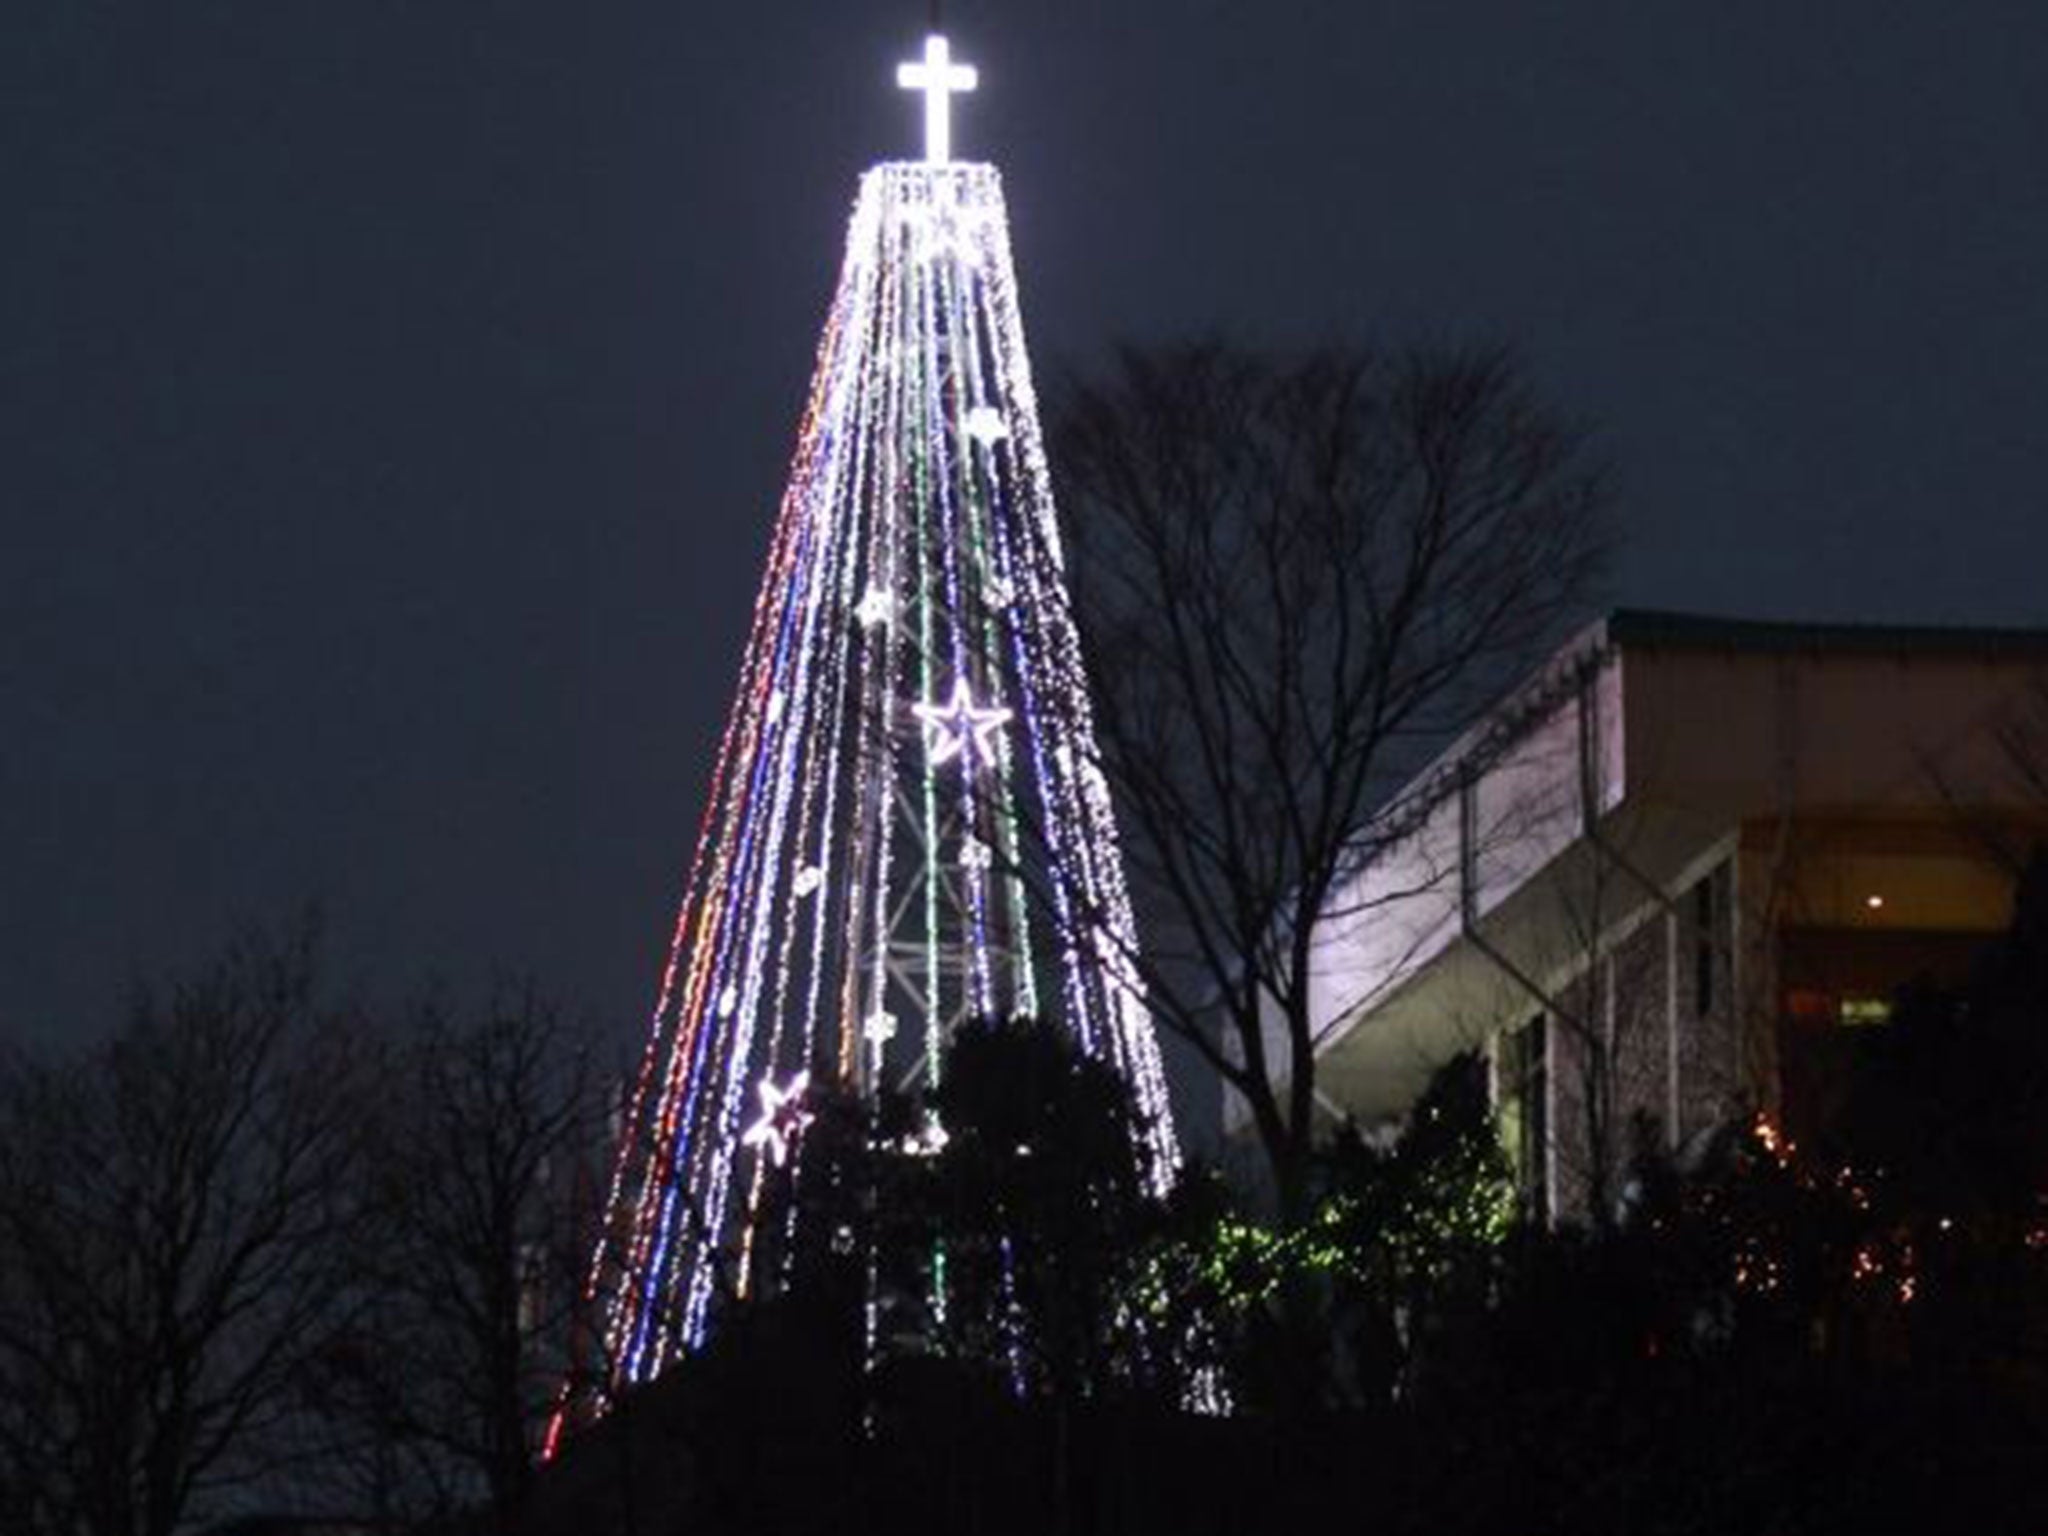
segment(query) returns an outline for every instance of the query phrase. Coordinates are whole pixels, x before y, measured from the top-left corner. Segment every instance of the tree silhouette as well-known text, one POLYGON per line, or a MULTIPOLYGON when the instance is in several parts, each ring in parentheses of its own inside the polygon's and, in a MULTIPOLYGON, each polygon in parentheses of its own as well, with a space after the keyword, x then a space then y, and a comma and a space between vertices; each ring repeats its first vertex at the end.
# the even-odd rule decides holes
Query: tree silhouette
POLYGON ((1333 350, 1277 359, 1218 344, 1126 353, 1109 381, 1075 387, 1055 419, 1053 439, 1106 772, 1125 830, 1147 943, 1135 956, 1156 1015, 1194 1048, 1241 1101, 1288 1215, 1305 1214, 1316 1129, 1316 1026, 1346 999, 1317 998, 1311 959, 1318 925, 1346 914, 1347 882, 1425 808, 1395 795, 1429 748, 1465 725, 1578 609, 1601 562, 1604 490, 1581 435, 1538 405, 1515 363, 1501 351, 1386 353, 1333 350))
POLYGON ((481 1500, 502 1517, 522 1496, 538 1454, 538 1437, 570 1362, 571 1322, 602 1158, 600 1113, 585 1057, 548 1003, 527 984, 505 987, 477 1017, 461 1019, 440 1002, 425 1003, 387 1048, 383 1087, 370 1121, 374 1134, 363 1172, 369 1227, 350 1255, 352 1274, 365 1299, 350 1338, 326 1356, 320 1384, 329 1410, 352 1429, 372 1506, 390 1513, 442 1511, 481 1500))
POLYGON ((0 1077, 0 1482, 14 1506, 12 1529, 112 1536, 168 1536, 195 1515, 293 1470, 310 1453, 302 1389, 314 1362, 344 1328, 357 1301, 338 1253, 362 1231, 357 1190, 365 1084, 351 1043, 357 1032, 316 1004, 310 935, 280 946, 245 945, 208 971, 140 1001, 130 1024, 106 1046, 64 1066, 15 1062, 0 1077))

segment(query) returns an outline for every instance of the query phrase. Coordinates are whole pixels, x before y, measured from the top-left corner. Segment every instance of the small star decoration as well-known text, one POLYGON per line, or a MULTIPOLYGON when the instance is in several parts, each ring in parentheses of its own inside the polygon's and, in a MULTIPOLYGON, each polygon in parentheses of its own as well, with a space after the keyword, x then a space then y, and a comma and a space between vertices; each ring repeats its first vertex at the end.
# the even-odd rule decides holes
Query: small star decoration
POLYGON ((749 1147, 762 1147, 775 1167, 783 1166, 795 1140, 814 1117, 800 1102, 808 1087, 809 1073, 807 1068, 792 1078, 786 1087, 778 1089, 770 1076, 764 1075, 758 1086, 761 1111, 759 1118, 743 1135, 742 1144, 749 1147))
POLYGON ((951 697, 945 704, 924 703, 913 706, 913 712, 923 724, 927 752, 934 767, 970 753, 973 758, 992 761, 999 732, 1013 715, 1007 707, 977 707, 964 678, 956 680, 951 697))
POLYGON ((863 627, 877 627, 888 622, 894 612, 894 600, 888 591, 880 587, 870 587, 864 594, 854 611, 857 622, 863 627))
POLYGON ((1009 437, 1009 429, 1000 410, 988 405, 973 407, 966 415, 965 428, 967 435, 986 449, 1009 437))

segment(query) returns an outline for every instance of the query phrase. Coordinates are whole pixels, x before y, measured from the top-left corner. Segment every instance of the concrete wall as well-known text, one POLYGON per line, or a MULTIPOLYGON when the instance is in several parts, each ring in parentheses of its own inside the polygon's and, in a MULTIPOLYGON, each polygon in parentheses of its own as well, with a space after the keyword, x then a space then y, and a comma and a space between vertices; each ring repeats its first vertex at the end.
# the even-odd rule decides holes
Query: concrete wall
POLYGON ((1776 931, 1794 909, 1807 921, 1988 928, 2001 920, 1999 872, 1981 867, 1958 810, 2034 815, 2000 756, 1997 727, 2028 699, 2048 651, 1975 653, 1960 645, 1889 649, 1882 638, 1774 632, 1772 644, 1640 641, 1613 645, 1599 628, 1578 640, 1416 782, 1438 792, 1433 804, 1342 892, 1316 934, 1310 986, 1323 1083, 1336 1105, 1371 1119, 1398 1113, 1438 1060, 1529 1017, 1542 993, 1581 1027, 1551 1031, 1558 1208, 1570 1209, 1595 1150, 1582 1141, 1589 1047, 1607 1060, 1617 1133, 1640 1111, 1671 1146, 1693 1143, 1734 1116, 1775 1103, 1776 931), (1920 910, 1860 911, 1865 889, 1909 890, 1920 910), (1598 836, 1585 835, 1582 746, 1589 751, 1598 836), (1473 762, 1468 804, 1449 792, 1461 761, 1473 762), (1479 927, 1467 934, 1459 905, 1462 884, 1479 927))

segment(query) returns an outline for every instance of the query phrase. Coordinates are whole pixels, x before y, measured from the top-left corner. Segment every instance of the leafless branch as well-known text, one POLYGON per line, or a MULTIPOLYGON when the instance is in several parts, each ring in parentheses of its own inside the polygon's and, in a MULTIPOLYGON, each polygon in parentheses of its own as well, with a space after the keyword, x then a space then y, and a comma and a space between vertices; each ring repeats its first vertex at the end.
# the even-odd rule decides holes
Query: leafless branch
POLYGON ((1114 790, 1147 939, 1139 963, 1157 1016, 1242 1095, 1285 1201, 1299 1191, 1314 1130, 1315 1046, 1308 960, 1318 924, 1348 900, 1346 885, 1390 833, 1384 818, 1399 785, 1576 614, 1601 561, 1604 487, 1579 435, 1536 406, 1512 359, 1500 352, 1374 354, 1332 350, 1283 361, 1212 345, 1126 354, 1111 380, 1071 388, 1053 442, 1106 773, 1114 790))

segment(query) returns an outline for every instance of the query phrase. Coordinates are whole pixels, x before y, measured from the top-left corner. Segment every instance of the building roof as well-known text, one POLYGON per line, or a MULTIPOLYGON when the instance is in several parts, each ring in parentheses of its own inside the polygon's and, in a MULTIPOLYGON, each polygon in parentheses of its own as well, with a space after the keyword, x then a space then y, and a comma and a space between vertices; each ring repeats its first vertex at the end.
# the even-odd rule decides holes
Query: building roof
MULTIPOLYGON (((1593 721, 1601 815, 1627 813, 1632 864, 1670 888, 1762 806, 1781 813, 1787 752, 1800 753, 1805 808, 1825 817, 1851 810, 1907 823, 1927 808, 1929 763, 1960 741, 1980 742, 1995 702, 2048 661, 2048 630, 1774 622, 1622 607, 1579 628, 1453 740, 1385 805, 1352 878, 1359 894, 1339 903, 1373 919, 1331 926, 1313 1032, 1333 1096, 1368 1118, 1397 1110, 1426 1078, 1432 1028, 1492 1006, 1480 993, 1499 976, 1463 939, 1470 913, 1528 950, 1528 965, 1541 969, 1542 911, 1533 880, 1573 853, 1583 816, 1585 721, 1593 721), (1824 727, 1787 739, 1776 658, 1820 663, 1804 697, 1824 727), (1467 795, 1481 844, 1465 891, 1461 796, 1467 795), (1621 677, 1631 653, 1641 662, 1627 687, 1621 677), (1882 720, 1885 730, 1839 728, 1882 720), (1488 829, 1519 829, 1503 842, 1488 829)), ((1908 855, 1865 849, 1866 860, 1908 855)))
POLYGON ((1777 653, 1929 654, 2048 657, 2048 629, 1912 626, 1871 623, 1816 623, 1731 618, 1646 609, 1617 608, 1603 622, 1607 641, 1624 648, 1777 653))
POLYGON ((1482 771, 1512 748, 1611 653, 1673 651, 1727 655, 1882 656, 2048 662, 2048 629, 1920 626, 1763 620, 1627 607, 1614 609, 1572 634, 1452 740, 1380 809, 1396 828, 1407 827, 1453 791, 1462 774, 1482 771))

